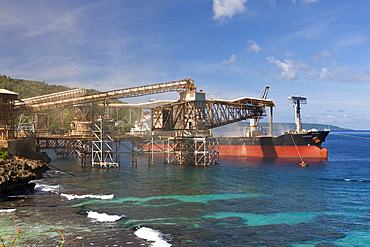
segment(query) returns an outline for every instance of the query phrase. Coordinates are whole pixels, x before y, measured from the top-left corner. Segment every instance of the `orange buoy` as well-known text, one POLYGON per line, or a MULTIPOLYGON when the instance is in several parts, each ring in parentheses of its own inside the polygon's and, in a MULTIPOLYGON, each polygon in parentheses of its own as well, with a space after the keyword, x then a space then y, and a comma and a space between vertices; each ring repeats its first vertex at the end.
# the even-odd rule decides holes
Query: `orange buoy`
POLYGON ((302 161, 299 165, 302 167, 307 167, 308 165, 308 164, 302 161))

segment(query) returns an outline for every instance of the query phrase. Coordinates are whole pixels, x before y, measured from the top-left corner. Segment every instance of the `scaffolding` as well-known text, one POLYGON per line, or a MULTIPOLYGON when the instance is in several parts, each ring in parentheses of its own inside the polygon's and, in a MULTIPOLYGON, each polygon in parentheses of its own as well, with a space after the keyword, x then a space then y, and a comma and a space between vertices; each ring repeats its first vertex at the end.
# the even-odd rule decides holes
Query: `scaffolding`
POLYGON ((15 137, 15 128, 14 128, 16 113, 15 115, 14 110, 15 106, 14 105, 16 100, 18 100, 18 94, 5 89, 0 89, 0 127, 1 139, 10 139, 15 137))
POLYGON ((92 142, 92 157, 91 159, 93 167, 98 166, 102 168, 118 167, 118 163, 114 162, 113 156, 114 152, 113 128, 114 123, 112 119, 106 119, 102 118, 97 120, 97 123, 94 123, 92 142))
POLYGON ((35 133, 35 126, 33 116, 26 116, 23 114, 22 114, 19 120, 19 122, 16 133, 17 137, 26 137, 32 135, 32 137, 35 133))
POLYGON ((197 138, 179 137, 181 138, 170 137, 167 141, 167 145, 166 152, 167 156, 164 162, 168 164, 205 165, 213 165, 219 163, 219 142, 218 138, 205 138, 195 137, 197 138))

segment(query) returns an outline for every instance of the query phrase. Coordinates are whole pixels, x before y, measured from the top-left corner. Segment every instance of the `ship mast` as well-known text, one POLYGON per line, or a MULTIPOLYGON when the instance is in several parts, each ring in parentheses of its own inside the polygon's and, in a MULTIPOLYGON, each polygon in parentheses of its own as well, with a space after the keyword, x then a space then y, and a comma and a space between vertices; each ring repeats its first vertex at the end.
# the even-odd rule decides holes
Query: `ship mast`
POLYGON ((288 100, 293 103, 296 110, 295 115, 296 132, 299 133, 301 133, 302 129, 301 116, 300 112, 301 108, 300 104, 306 104, 307 102, 307 100, 305 96, 295 95, 290 95, 292 96, 288 96, 288 100))

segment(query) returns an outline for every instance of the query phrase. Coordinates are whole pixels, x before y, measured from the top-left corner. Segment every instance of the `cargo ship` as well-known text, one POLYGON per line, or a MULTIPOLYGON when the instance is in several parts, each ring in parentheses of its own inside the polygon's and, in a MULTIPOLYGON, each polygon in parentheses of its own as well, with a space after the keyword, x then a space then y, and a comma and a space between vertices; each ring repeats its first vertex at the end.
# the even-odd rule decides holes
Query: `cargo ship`
POLYGON ((321 146, 329 132, 330 131, 323 131, 311 130, 304 133, 288 132, 275 137, 267 136, 245 137, 219 137, 219 154, 222 155, 242 156, 253 157, 280 158, 302 158, 327 159, 328 155, 327 149, 321 146))
POLYGON ((296 130, 292 131, 288 131, 278 136, 272 136, 271 128, 268 134, 262 127, 258 127, 258 119, 250 119, 250 127, 244 129, 244 131, 239 131, 240 135, 236 137, 219 137, 219 155, 225 155, 255 157, 278 158, 299 158, 304 159, 308 158, 321 159, 327 159, 328 155, 327 149, 322 147, 322 144, 331 130, 318 130, 314 129, 306 131, 302 129, 300 109, 301 109, 301 104, 306 104, 306 97, 298 95, 293 95, 288 97, 289 100, 294 103, 295 109, 295 116, 296 130))

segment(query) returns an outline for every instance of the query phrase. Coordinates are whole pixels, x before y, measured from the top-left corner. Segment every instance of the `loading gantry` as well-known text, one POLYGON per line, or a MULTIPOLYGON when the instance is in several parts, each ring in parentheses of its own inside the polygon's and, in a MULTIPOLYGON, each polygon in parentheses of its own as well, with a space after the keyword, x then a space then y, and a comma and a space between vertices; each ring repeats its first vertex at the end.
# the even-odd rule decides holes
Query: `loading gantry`
POLYGON ((152 130, 157 131, 177 131, 177 134, 181 132, 188 136, 191 131, 192 134, 217 127, 244 120, 265 116, 265 107, 267 106, 272 108, 274 105, 273 101, 259 98, 244 97, 232 100, 219 100, 213 99, 207 100, 205 97, 205 93, 201 91, 186 91, 180 93, 180 99, 176 102, 157 107, 152 110, 152 130))

